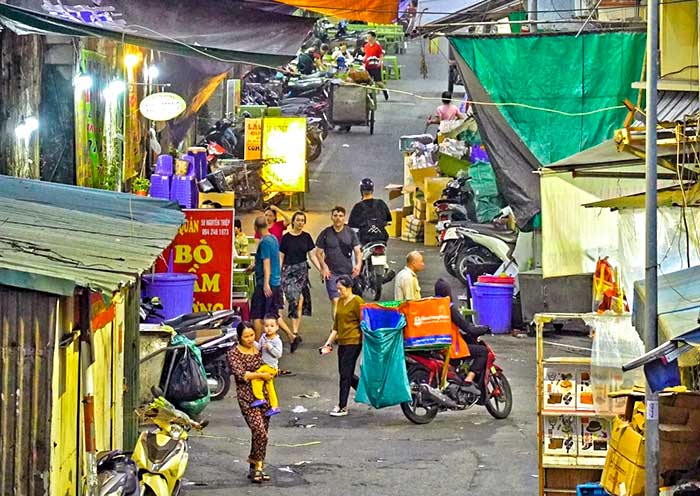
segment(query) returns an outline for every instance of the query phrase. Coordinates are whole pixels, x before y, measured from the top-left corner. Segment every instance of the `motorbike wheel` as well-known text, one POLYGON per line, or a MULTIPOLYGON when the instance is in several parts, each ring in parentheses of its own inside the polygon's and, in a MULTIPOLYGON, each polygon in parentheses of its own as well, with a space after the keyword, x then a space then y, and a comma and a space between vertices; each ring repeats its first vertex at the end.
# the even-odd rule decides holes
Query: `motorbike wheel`
POLYGON ((485 406, 489 413, 496 419, 504 419, 508 417, 512 409, 513 401, 511 388, 507 379, 503 373, 491 374, 485 389, 485 396, 484 400, 485 406))
POLYGON ((459 249, 459 243, 452 241, 448 241, 445 250, 443 257, 443 263, 446 270, 450 275, 456 278, 459 278, 456 268, 455 264, 456 260, 455 251, 459 249))
POLYGON ((382 293, 383 281, 384 278, 382 274, 375 273, 373 277, 372 283, 374 290, 374 301, 380 301, 382 293))
MULTIPOLYGON (((408 374, 409 384, 411 388, 411 393, 412 401, 401 403, 401 409, 407 419, 414 424, 422 425, 430 423, 434 419, 438 412, 438 406, 427 407, 416 404, 418 400, 416 391, 418 385, 428 383, 430 375, 428 371, 422 367, 418 366, 409 369, 408 374)), ((432 387, 438 387, 434 378, 432 387)))
POLYGON ((223 399, 227 394, 231 385, 231 377, 225 373, 215 372, 207 376, 210 392, 210 397, 212 401, 218 401, 223 399))
POLYGON ((311 162, 316 160, 320 156, 322 149, 322 143, 319 138, 315 134, 311 133, 307 133, 307 147, 306 151, 307 157, 307 161, 311 162))
POLYGON ((480 266, 497 264, 495 265, 500 265, 500 259, 483 246, 476 245, 471 247, 464 251, 458 256, 456 265, 457 277, 463 284, 467 285, 467 274, 471 274, 472 282, 476 282, 475 278, 479 275, 477 272, 480 266))

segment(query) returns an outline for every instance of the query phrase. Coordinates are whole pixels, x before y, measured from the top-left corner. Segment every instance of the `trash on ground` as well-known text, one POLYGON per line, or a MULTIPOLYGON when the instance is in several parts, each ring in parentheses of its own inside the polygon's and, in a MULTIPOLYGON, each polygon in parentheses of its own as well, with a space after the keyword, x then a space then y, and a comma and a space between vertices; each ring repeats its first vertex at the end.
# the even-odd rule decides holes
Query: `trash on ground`
POLYGON ((293 413, 304 413, 309 411, 302 405, 296 405, 292 410, 293 413))
POLYGON ((322 396, 316 391, 314 391, 310 393, 305 393, 293 396, 295 398, 301 398, 314 399, 319 398, 322 396))
POLYGON ((273 444, 273 446, 277 447, 296 448, 301 447, 305 447, 319 445, 321 444, 321 441, 311 441, 311 442, 295 444, 273 444))
POLYGON ((294 472, 290 467, 286 466, 287 467, 278 467, 278 470, 284 472, 290 473, 294 473, 294 472))

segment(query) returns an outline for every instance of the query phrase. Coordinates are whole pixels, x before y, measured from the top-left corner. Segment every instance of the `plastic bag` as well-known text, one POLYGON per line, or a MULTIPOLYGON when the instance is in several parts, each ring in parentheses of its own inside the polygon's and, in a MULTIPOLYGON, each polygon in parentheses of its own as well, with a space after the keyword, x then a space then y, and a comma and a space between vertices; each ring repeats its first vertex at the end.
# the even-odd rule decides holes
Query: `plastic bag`
POLYGON ((595 410, 600 413, 623 413, 625 406, 625 398, 612 399, 607 396, 609 392, 631 388, 636 384, 644 384, 644 378, 640 368, 623 374, 621 367, 625 364, 637 358, 644 353, 644 346, 642 341, 632 325, 630 316, 605 316, 598 317, 588 317, 584 319, 586 324, 595 330, 591 356, 591 386, 595 410))
POLYGON ((445 138, 441 144, 440 142, 439 149, 440 153, 456 158, 460 159, 466 154, 468 149, 466 144, 461 141, 449 138, 445 138))
POLYGON ((395 309, 384 308, 377 305, 365 305, 362 310, 363 320, 361 326, 363 333, 363 359, 356 399, 359 403, 368 403, 377 408, 387 407, 411 401, 410 389, 405 362, 405 356, 403 346, 403 328, 405 324, 405 317, 395 309))
POLYGON ((166 399, 176 404, 189 401, 197 400, 209 396, 209 389, 207 381, 206 374, 201 361, 201 353, 193 341, 181 335, 175 335, 170 343, 175 346, 182 344, 186 345, 184 349, 176 350, 172 355, 172 359, 176 360, 172 373, 166 395, 166 399))

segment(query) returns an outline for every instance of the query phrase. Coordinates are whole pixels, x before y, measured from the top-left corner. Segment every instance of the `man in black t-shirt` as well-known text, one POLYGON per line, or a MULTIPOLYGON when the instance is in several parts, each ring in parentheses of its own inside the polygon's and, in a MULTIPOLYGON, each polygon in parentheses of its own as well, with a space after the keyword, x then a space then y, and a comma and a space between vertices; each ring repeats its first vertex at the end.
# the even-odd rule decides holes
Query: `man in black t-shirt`
POLYGON ((359 239, 362 245, 372 242, 379 241, 387 242, 389 237, 385 228, 387 224, 391 224, 391 214, 389 209, 384 200, 373 198, 374 186, 373 180, 366 178, 360 182, 360 191, 363 199, 355 205, 351 212, 348 224, 351 228, 358 229, 359 239))

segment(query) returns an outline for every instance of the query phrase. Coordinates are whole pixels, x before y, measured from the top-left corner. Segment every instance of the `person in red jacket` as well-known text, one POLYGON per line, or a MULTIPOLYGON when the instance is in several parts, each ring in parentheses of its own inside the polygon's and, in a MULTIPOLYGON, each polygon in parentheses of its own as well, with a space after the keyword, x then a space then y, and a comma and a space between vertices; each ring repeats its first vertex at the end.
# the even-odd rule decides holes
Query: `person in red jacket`
MULTIPOLYGON (((382 80, 382 70, 384 50, 383 49, 376 39, 376 33, 373 31, 369 31, 367 38, 367 42, 364 46, 364 64, 365 68, 377 86, 384 88, 384 84, 382 80)), ((389 99, 389 94, 385 88, 383 92, 386 101, 389 99)))

